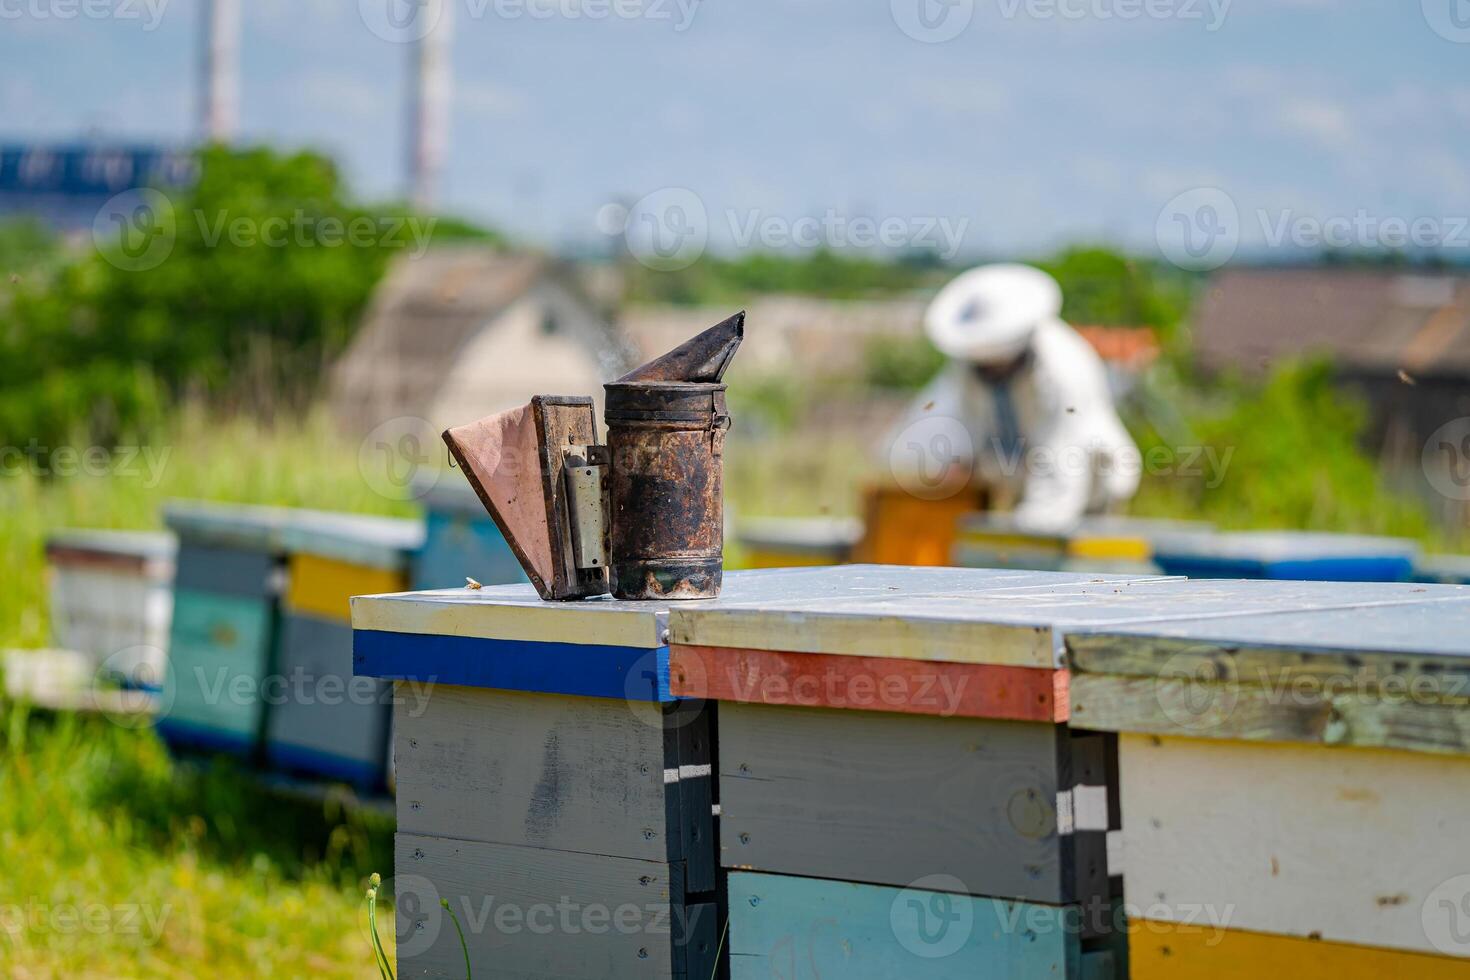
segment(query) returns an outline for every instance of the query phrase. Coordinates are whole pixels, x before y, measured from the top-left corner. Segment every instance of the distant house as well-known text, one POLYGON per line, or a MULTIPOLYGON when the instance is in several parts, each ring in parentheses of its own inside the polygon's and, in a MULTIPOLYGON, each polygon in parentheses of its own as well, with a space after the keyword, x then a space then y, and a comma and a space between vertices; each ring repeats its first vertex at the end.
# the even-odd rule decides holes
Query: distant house
MULTIPOLYGON (((831 300, 802 296, 769 295, 752 298, 748 304, 747 331, 740 358, 732 369, 734 375, 797 371, 810 374, 851 375, 862 373, 870 341, 879 338, 917 339, 923 335, 922 318, 929 299, 919 296, 877 300, 831 300)), ((644 356, 660 353, 733 311, 723 307, 634 306, 623 312, 622 329, 644 356)), ((1137 374, 1154 361, 1159 353, 1157 334, 1149 327, 1077 326, 1078 331, 1095 348, 1106 363, 1115 391, 1127 391, 1137 374)))
MULTIPOLYGON (((838 374, 861 370, 866 341, 873 337, 919 336, 925 300, 907 298, 884 300, 835 300, 789 295, 760 295, 742 304, 747 310, 747 329, 740 356, 731 370, 751 374, 793 369, 838 374)), ((623 311, 622 328, 645 357, 660 353, 736 311, 738 305, 714 307, 634 306, 623 311)))
POLYGON ((1417 473, 1426 440, 1444 423, 1470 415, 1470 276, 1385 269, 1321 268, 1248 268, 1223 271, 1212 280, 1194 316, 1194 341, 1201 366, 1211 370, 1235 369, 1255 375, 1283 358, 1319 354, 1330 355, 1342 382, 1363 394, 1371 408, 1370 447, 1392 466, 1417 473))
POLYGON ((117 194, 142 187, 181 188, 194 183, 198 165, 191 151, 158 146, 93 143, 59 144, 6 144, 0 144, 0 218, 29 217, 63 233, 89 231, 106 203, 117 194))
POLYGON ((625 372, 633 363, 630 347, 584 295, 566 268, 544 256, 507 253, 483 246, 447 246, 396 261, 377 290, 358 334, 333 371, 330 400, 333 412, 350 430, 365 431, 401 415, 426 418, 436 429, 458 424, 525 403, 535 394, 588 394, 600 398, 603 383, 625 372))

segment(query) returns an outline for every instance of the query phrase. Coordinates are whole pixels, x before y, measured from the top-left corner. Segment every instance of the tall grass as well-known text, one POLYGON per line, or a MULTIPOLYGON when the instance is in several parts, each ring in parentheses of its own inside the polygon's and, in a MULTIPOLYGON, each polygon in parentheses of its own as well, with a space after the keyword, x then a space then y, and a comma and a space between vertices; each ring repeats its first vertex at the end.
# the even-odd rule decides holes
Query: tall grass
MULTIPOLYGON (((19 978, 363 977, 371 972, 370 949, 363 925, 363 897, 369 872, 392 864, 392 818, 356 815, 336 804, 289 801, 257 789, 247 775, 222 763, 202 770, 175 764, 151 730, 122 728, 103 718, 41 713, 0 701, 0 977, 19 978)), ((161 503, 172 496, 394 514, 410 513, 412 506, 376 494, 358 470, 356 444, 339 436, 322 416, 271 429, 191 412, 145 442, 147 453, 126 466, 119 453, 108 472, 54 478, 23 471, 0 480, 0 647, 43 647, 48 641, 42 545, 48 531, 64 526, 136 529, 159 527, 161 503)))
POLYGON ((391 866, 392 818, 267 795, 242 774, 222 762, 203 770, 184 769, 172 761, 151 731, 122 728, 99 716, 32 714, 22 705, 0 701, 0 939, 0 974, 12 980, 34 978, 363 977, 370 971, 367 937, 362 924, 362 893, 372 866, 391 866))
MULTIPOLYGON (((376 493, 358 469, 358 444, 341 436, 322 412, 300 421, 265 427, 246 419, 218 419, 197 411, 186 411, 167 429, 124 449, 110 451, 109 466, 73 466, 76 475, 57 476, 33 473, 27 464, 7 462, 14 475, 0 479, 0 558, 5 586, 0 592, 0 647, 39 647, 47 643, 43 547, 47 532, 62 527, 145 529, 160 527, 162 502, 177 497, 397 515, 414 514, 414 506, 376 493)), ((80 454, 90 448, 80 442, 73 447, 80 454)))

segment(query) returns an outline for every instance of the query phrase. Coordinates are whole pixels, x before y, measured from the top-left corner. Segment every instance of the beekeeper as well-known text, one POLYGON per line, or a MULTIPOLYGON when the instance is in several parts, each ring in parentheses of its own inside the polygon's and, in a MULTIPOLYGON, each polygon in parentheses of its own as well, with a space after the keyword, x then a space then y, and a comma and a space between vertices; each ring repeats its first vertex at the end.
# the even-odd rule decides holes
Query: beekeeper
POLYGON ((951 361, 922 393, 886 440, 888 463, 898 484, 918 494, 940 497, 978 483, 999 503, 1013 502, 1016 522, 1030 531, 1067 530, 1083 516, 1114 511, 1137 491, 1140 469, 1139 452, 1116 413, 1101 358, 1079 334, 1059 318, 1063 298, 1058 283, 1043 271, 1020 264, 993 264, 969 270, 946 285, 926 310, 924 324, 928 337, 951 361))

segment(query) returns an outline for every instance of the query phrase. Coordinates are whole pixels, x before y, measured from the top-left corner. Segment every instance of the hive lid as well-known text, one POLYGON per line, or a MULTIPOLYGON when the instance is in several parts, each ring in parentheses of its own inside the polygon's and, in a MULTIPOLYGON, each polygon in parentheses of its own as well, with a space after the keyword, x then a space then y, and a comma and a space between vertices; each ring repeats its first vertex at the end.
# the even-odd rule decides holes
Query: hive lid
POLYGON ((750 570, 727 573, 719 599, 620 601, 606 597, 555 603, 540 602, 535 591, 525 585, 488 586, 478 590, 465 588, 353 598, 353 627, 362 630, 587 645, 655 647, 666 644, 670 610, 749 610, 758 616, 761 610, 794 602, 805 606, 842 601, 917 603, 925 596, 1001 592, 1013 596, 1021 591, 1097 583, 1125 583, 1128 577, 1004 570, 845 565, 829 567, 750 570))
POLYGON ((1411 583, 1336 583, 1303 581, 1195 580, 1030 573, 1032 579, 997 588, 982 576, 996 573, 980 569, 949 569, 977 574, 976 579, 960 579, 945 587, 905 593, 899 586, 909 569, 895 568, 871 576, 888 582, 892 589, 809 598, 794 593, 757 604, 680 606, 670 612, 670 641, 677 644, 938 661, 1003 664, 1048 668, 1060 665, 1063 641, 1082 631, 1113 631, 1127 625, 1205 619, 1227 624, 1229 617, 1269 614, 1284 624, 1292 615, 1315 610, 1351 609, 1368 604, 1423 602, 1429 589, 1445 596, 1470 595, 1467 587, 1415 585, 1411 583))

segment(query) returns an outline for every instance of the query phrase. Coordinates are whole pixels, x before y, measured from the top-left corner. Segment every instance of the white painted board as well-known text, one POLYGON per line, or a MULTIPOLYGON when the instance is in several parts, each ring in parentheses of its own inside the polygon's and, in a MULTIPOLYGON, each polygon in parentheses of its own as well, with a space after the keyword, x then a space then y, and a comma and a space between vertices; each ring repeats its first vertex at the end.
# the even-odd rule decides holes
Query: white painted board
MULTIPOLYGON (((1393 751, 1161 738, 1126 734, 1119 739, 1125 887, 1129 905, 1147 918, 1443 954, 1450 929, 1445 907, 1462 908, 1470 892, 1470 759, 1393 751)), ((1457 951, 1470 957, 1470 941, 1457 951)))

